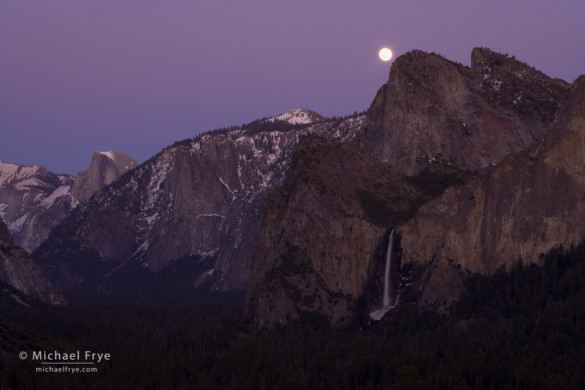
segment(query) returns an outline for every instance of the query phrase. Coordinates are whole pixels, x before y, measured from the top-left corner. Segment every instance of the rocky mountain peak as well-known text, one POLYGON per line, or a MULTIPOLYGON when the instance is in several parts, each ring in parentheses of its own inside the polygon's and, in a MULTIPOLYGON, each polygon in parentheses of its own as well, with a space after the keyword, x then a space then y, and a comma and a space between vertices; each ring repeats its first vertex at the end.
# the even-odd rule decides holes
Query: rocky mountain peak
POLYGON ((75 178, 70 175, 58 175, 50 172, 40 165, 30 166, 22 166, 0 161, 0 218, 4 219, 16 245, 32 253, 47 237, 51 229, 63 220, 76 207, 80 200, 86 200, 96 191, 110 184, 128 170, 137 167, 137 162, 123 153, 112 151, 108 152, 95 152, 92 157, 90 167, 75 178))
POLYGON ((286 122, 290 124, 310 124, 314 123, 319 122, 325 119, 323 116, 311 110, 299 108, 274 117, 269 118, 268 121, 282 121, 286 122))
POLYGON ((473 71, 481 73, 489 69, 499 68, 501 70, 523 72, 527 72, 533 70, 530 66, 515 59, 515 57, 493 51, 491 49, 482 47, 477 47, 472 50, 471 57, 471 68, 473 71))
POLYGON ((0 160, 0 186, 13 183, 18 182, 36 177, 41 179, 47 177, 48 173, 46 169, 39 165, 32 166, 28 165, 26 166, 22 166, 15 164, 4 162, 0 160))
POLYGON ((182 294, 197 293, 194 288, 227 291, 247 288, 249 265, 257 245, 266 191, 281 183, 299 139, 304 135, 315 134, 341 141, 351 141, 364 124, 365 116, 354 115, 340 120, 327 120, 307 125, 292 125, 261 120, 239 129, 220 129, 178 142, 167 148, 79 206, 66 220, 51 232, 51 236, 35 253, 35 258, 51 281, 63 292, 84 291, 90 294, 120 294, 137 297, 147 290, 149 294, 156 294, 154 287, 182 294), (175 283, 152 285, 144 280, 162 279, 174 277, 175 283), (131 280, 142 280, 138 287, 131 280))
POLYGON ((363 150, 392 165, 401 172, 408 175, 415 175, 431 165, 436 164, 446 165, 459 170, 482 173, 511 153, 525 150, 541 138, 557 113, 559 106, 567 97, 570 86, 565 81, 553 79, 514 59, 485 49, 475 49, 472 55, 473 59, 471 68, 448 60, 437 54, 413 51, 396 58, 391 68, 388 82, 378 92, 368 112, 368 125, 361 139, 363 150))
POLYGON ((74 178, 68 175, 57 175, 49 172, 43 167, 39 165, 31 166, 22 166, 10 163, 0 162, 0 217, 6 222, 14 240, 17 245, 27 250, 32 251, 48 236, 50 229, 67 216, 70 211, 75 205, 75 201, 70 197, 69 190, 74 178))
POLYGON ((553 79, 529 65, 518 60, 513 56, 494 52, 486 48, 474 48, 471 57, 471 71, 481 76, 480 87, 490 100, 495 101, 501 106, 510 110, 515 111, 525 118, 546 124, 550 124, 554 118, 561 102, 567 97, 567 89, 571 86, 566 82, 559 79, 553 79))
POLYGON ((367 127, 358 140, 364 153, 390 163, 376 171, 373 164, 365 167, 366 158, 347 149, 340 153, 333 145, 320 145, 317 150, 309 150, 318 141, 300 142, 283 185, 268 195, 263 227, 251 270, 247 307, 259 326, 282 323, 314 311, 325 315, 334 323, 342 322, 354 297, 365 292, 363 303, 371 297, 380 296, 381 250, 372 251, 392 226, 399 226, 395 233, 402 237, 400 283, 407 291, 416 274, 422 304, 451 303, 463 287, 462 268, 475 272, 493 272, 500 266, 521 259, 533 259, 550 248, 548 241, 567 244, 567 237, 584 237, 583 224, 571 216, 567 209, 582 210, 577 203, 579 167, 585 166, 585 161, 574 158, 585 155, 582 134, 580 89, 576 87, 568 101, 570 86, 562 81, 552 79, 513 58, 484 49, 475 49, 473 67, 465 67, 433 53, 413 51, 397 58, 391 69, 388 83, 379 90, 368 113, 367 127), (543 164, 552 152, 566 157, 567 169, 558 164, 543 164), (539 162, 526 152, 535 146, 549 144, 539 162), (342 173, 351 183, 344 183, 330 167, 351 167, 342 173), (431 189, 438 183, 445 183, 452 179, 451 188, 431 189), (380 182, 373 186, 365 172, 374 173, 380 182), (360 207, 376 216, 376 220, 368 220, 368 213, 359 216, 360 207), (462 173, 477 177, 469 185, 460 185, 469 178, 462 173), (411 203, 397 208, 407 198, 411 203), (348 279, 354 282, 354 286, 344 285, 348 279), (351 263, 351 271, 342 268, 351 263))
POLYGON ((106 152, 94 152, 92 156, 90 164, 87 170, 79 173, 76 178, 71 190, 73 197, 79 201, 86 201, 97 191, 112 183, 129 170, 136 168, 138 165, 137 161, 122 152, 112 151, 106 152))

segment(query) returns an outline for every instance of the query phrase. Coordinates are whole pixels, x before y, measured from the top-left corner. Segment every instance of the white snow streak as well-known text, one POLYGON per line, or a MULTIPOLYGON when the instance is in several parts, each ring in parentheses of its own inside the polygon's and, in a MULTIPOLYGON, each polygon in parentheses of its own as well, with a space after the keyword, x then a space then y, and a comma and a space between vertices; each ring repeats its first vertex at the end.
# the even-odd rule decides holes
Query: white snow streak
POLYGON ((113 152, 114 151, 108 151, 106 152, 97 152, 100 154, 105 156, 114 161, 116 160, 115 155, 113 152))
POLYGON ((235 194, 227 184, 228 183, 225 183, 221 177, 218 177, 218 179, 226 188, 232 195, 233 198, 237 197, 236 196, 235 194))
POLYGON ((67 195, 69 192, 70 186, 68 185, 57 187, 50 196, 41 201, 40 205, 46 208, 49 208, 59 197, 67 195))
POLYGON ((286 122, 292 124, 309 124, 313 122, 306 111, 302 109, 295 109, 291 111, 280 115, 275 117, 269 118, 268 121, 273 122, 277 120, 286 122))

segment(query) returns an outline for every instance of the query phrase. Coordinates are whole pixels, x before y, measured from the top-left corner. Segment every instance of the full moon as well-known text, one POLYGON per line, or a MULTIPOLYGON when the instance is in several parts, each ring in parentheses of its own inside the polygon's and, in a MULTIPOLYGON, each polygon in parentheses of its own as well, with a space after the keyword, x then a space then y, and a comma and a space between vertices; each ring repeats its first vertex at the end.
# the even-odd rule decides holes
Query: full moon
POLYGON ((383 61, 387 62, 388 61, 392 58, 392 51, 388 48, 382 48, 379 52, 379 58, 383 61))

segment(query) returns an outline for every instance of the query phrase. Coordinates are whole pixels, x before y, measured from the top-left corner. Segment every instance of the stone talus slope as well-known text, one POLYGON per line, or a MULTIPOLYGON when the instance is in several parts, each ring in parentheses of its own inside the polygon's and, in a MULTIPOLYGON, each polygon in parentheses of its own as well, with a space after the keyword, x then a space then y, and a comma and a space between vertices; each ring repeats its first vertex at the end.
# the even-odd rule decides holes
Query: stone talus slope
MULTIPOLYGON (((66 304, 64 297, 48 282, 27 252, 21 248, 16 246, 8 229, 4 223, 0 218, 0 281, 32 299, 41 302, 54 305, 66 304)), ((14 297, 17 302, 21 302, 19 298, 14 297)))
POLYGON ((471 68, 447 60, 439 55, 413 51, 398 57, 392 66, 387 84, 379 90, 369 110, 367 128, 361 140, 363 150, 390 164, 404 174, 415 175, 434 162, 448 165, 459 170, 483 173, 506 156, 526 149, 541 138, 554 117, 559 105, 567 97, 569 85, 563 81, 553 79, 510 57, 484 49, 475 48, 472 53, 471 68))
POLYGON ((116 294, 116 287, 111 286, 110 280, 123 273, 125 268, 140 265, 140 270, 152 273, 160 273, 179 261, 206 266, 203 275, 209 276, 209 288, 225 291, 246 288, 248 283, 249 262, 255 250, 260 230, 264 194, 268 189, 281 182, 299 137, 310 133, 321 134, 338 139, 351 139, 363 124, 364 118, 359 116, 340 121, 326 121, 301 127, 295 125, 289 130, 272 131, 270 122, 255 122, 253 130, 241 129, 211 132, 196 138, 179 142, 163 151, 78 207, 66 221, 53 231, 49 239, 35 254, 35 258, 49 277, 61 291, 67 291, 78 286, 91 284, 94 292, 107 290, 110 294, 116 294))
POLYGON ((491 273, 501 266, 507 266, 521 258, 523 262, 538 262, 541 255, 556 246, 576 244, 585 238, 585 134, 585 77, 581 76, 573 85, 571 95, 544 138, 530 151, 512 155, 506 158, 487 175, 477 179, 464 186, 451 187, 443 195, 420 208, 416 216, 400 229, 405 260, 420 263, 430 262, 434 257, 438 262, 459 264, 465 269, 476 272, 491 273))

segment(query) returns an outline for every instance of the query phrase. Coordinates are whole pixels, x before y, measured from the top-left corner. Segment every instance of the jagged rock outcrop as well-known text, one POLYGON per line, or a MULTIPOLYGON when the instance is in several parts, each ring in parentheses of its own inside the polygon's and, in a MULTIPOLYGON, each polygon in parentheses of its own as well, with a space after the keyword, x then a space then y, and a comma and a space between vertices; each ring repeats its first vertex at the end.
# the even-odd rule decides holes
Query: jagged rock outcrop
POLYGON ((6 221, 17 245, 29 251, 33 250, 47 238, 51 229, 64 219, 76 205, 76 201, 70 196, 70 188, 73 183, 73 177, 69 175, 58 175, 48 172, 43 166, 21 166, 0 161, 0 218, 6 221))
POLYGON ((95 192, 102 189, 116 180, 126 172, 137 167, 138 163, 134 159, 123 153, 115 151, 107 152, 94 152, 91 159, 88 169, 78 174, 71 188, 71 195, 80 202, 88 200, 95 192))
POLYGON ((367 128, 361 140, 363 150, 390 164, 404 174, 415 175, 431 164, 440 163, 464 171, 483 173, 510 154, 526 150, 542 137, 569 90, 569 84, 561 80, 550 78, 533 68, 510 57, 485 49, 475 48, 472 53, 471 68, 447 60, 439 55, 416 51, 410 52, 397 58, 392 66, 388 82, 378 92, 369 110, 367 128))
MULTIPOLYGON (((385 252, 388 228, 405 222, 428 196, 421 191, 416 181, 402 176, 383 163, 352 146, 308 135, 300 141, 282 185, 270 191, 267 197, 260 239, 251 266, 246 308, 259 327, 269 327, 301 318, 306 313, 317 313, 326 317, 334 325, 341 325, 353 319, 358 296, 365 294, 366 286, 372 278, 382 281, 385 267, 385 252)), ((376 292, 380 306, 383 286, 376 292)))
POLYGON ((350 140, 362 128, 364 116, 355 116, 344 120, 324 121, 302 127, 291 125, 288 130, 279 124, 279 131, 273 131, 271 122, 255 122, 251 128, 216 131, 180 142, 166 149, 81 205, 57 228, 34 255, 46 275, 62 291, 83 290, 91 294, 147 294, 140 289, 157 279, 157 288, 161 286, 165 273, 176 267, 175 277, 184 279, 174 284, 185 286, 183 292, 193 290, 194 285, 225 291, 247 288, 250 260, 255 250, 260 230, 264 195, 268 189, 281 183, 296 144, 302 135, 315 133, 341 140, 350 140))
POLYGON ((476 179, 465 185, 450 188, 440 197, 422 206, 414 217, 400 229, 405 261, 421 264, 432 262, 460 266, 465 270, 490 274, 502 266, 506 267, 519 260, 525 263, 539 262, 551 248, 561 245, 565 247, 580 243, 585 237, 585 130, 585 76, 581 76, 573 85, 570 96, 544 137, 529 151, 511 155, 498 164, 488 175, 476 179))
MULTIPOLYGON (((48 282, 27 252, 21 248, 16 246, 8 229, 4 223, 0 218, 0 282, 34 300, 53 305, 60 305, 66 303, 64 297, 48 282)), ((11 295, 13 299, 20 303, 24 303, 19 296, 10 292, 7 288, 3 288, 3 293, 11 295)))

